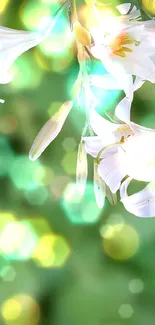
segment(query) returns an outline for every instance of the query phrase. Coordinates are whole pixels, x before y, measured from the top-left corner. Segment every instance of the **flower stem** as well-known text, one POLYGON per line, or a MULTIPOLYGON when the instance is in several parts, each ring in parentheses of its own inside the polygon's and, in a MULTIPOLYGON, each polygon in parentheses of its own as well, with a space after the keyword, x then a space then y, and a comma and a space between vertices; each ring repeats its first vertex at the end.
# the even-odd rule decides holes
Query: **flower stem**
POLYGON ((116 142, 112 144, 110 144, 101 149, 98 154, 96 158, 97 163, 100 163, 100 157, 103 152, 108 148, 118 146, 116 145, 120 145, 124 143, 121 141, 120 142, 116 142))
POLYGON ((76 0, 72 0, 72 21, 73 23, 79 20, 78 19, 78 18, 76 6, 76 0))

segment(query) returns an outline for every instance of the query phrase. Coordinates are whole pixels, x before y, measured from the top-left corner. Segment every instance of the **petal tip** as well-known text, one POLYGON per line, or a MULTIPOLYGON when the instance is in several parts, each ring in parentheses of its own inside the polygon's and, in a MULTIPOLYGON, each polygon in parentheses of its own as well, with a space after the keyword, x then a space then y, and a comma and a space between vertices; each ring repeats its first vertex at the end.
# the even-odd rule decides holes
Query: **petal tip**
POLYGON ((38 155, 31 150, 30 149, 29 155, 29 159, 32 161, 34 161, 38 159, 39 157, 39 155, 38 155))

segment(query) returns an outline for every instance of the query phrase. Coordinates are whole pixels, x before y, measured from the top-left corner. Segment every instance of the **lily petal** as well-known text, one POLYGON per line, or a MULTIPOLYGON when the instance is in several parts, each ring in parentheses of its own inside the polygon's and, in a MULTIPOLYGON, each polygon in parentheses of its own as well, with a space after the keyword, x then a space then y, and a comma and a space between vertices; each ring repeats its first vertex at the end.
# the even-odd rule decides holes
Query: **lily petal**
POLYGON ((106 158, 101 161, 98 168, 98 172, 101 177, 109 187, 112 193, 116 193, 116 192, 120 187, 121 182, 123 178, 124 178, 126 174, 124 160, 124 155, 125 155, 122 149, 120 148, 119 148, 117 153, 111 156, 106 158))
POLYGON ((127 191, 127 189, 132 179, 130 177, 124 181, 121 186, 120 191, 121 201, 123 204, 126 210, 135 215, 139 217, 154 217, 155 215, 155 183, 153 182, 149 183, 144 189, 132 195, 128 196, 127 191))
POLYGON ((91 75, 90 78, 92 86, 94 86, 98 88, 109 89, 122 89, 118 82, 109 74, 104 74, 106 75, 91 75))
POLYGON ((147 80, 153 83, 155 82, 155 66, 150 58, 146 56, 140 56, 140 57, 135 54, 131 53, 129 53, 128 58, 127 60, 124 60, 124 66, 126 70, 127 73, 131 73, 133 75, 138 76, 145 80, 147 80))
POLYGON ((105 147, 105 141, 101 138, 97 136, 91 136, 89 137, 83 137, 83 141, 85 142, 85 148, 87 153, 94 157, 97 157, 99 151, 105 147))
POLYGON ((103 141, 105 141, 105 145, 116 142, 115 141, 115 137, 113 133, 117 128, 118 128, 119 124, 116 124, 109 121, 105 119, 99 114, 97 113, 93 107, 92 106, 90 113, 90 124, 93 130, 99 137, 103 138, 103 141))
POLYGON ((123 15, 127 14, 130 9, 131 5, 131 3, 123 3, 125 4, 121 4, 117 6, 116 5, 117 10, 123 15))
POLYGON ((151 181, 155 181, 155 150, 154 146, 155 142, 155 134, 146 133, 146 135, 142 134, 139 136, 134 135, 126 139, 126 140, 121 146, 125 153, 126 157, 126 174, 137 180, 142 181, 150 182, 151 181))
MULTIPOLYGON (((0 37, 1 41, 0 52, 0 70, 1 75, 5 75, 12 64, 21 54, 40 43, 42 39, 41 35, 38 33, 28 32, 24 31, 20 31, 2 27, 0 25, 0 37)), ((5 82, 3 81, 3 83, 7 83, 5 82)), ((6 79, 8 78, 7 76, 6 79)))
POLYGON ((116 117, 122 121, 126 122, 128 125, 130 121, 130 116, 131 104, 131 100, 129 98, 125 97, 126 98, 123 98, 117 106, 115 110, 115 113, 116 117))
POLYGON ((118 84, 119 89, 125 90, 124 91, 127 97, 132 99, 133 97, 133 93, 134 89, 133 86, 132 73, 129 69, 127 70, 125 65, 123 63, 127 61, 123 59, 125 58, 119 58, 117 57, 112 59, 110 58, 104 58, 103 60, 103 56, 99 58, 102 62, 107 71, 111 74, 118 84), (123 60, 125 61, 122 61, 123 60))
POLYGON ((0 84, 6 84, 12 81, 13 77, 14 77, 13 74, 6 72, 6 73, 1 75, 0 73, 0 84))
POLYGON ((138 90, 140 88, 142 88, 140 87, 144 84, 145 80, 141 78, 136 76, 136 78, 134 82, 134 91, 138 90))
POLYGON ((51 119, 47 121, 40 131, 36 137, 30 150, 29 157, 32 161, 36 160, 42 153, 47 147, 57 136, 61 130, 64 123, 73 105, 73 101, 68 101, 63 104, 55 115, 53 115, 51 119))
POLYGON ((127 14, 129 11, 131 7, 131 3, 123 3, 125 4, 121 4, 117 6, 116 7, 118 11, 119 11, 121 15, 126 15, 125 19, 126 17, 128 20, 136 18, 140 16, 140 11, 135 7, 137 6, 133 6, 132 10, 131 10, 130 14, 127 14))
POLYGON ((155 129, 147 128, 143 126, 141 126, 133 122, 130 122, 130 126, 133 131, 135 135, 148 135, 150 134, 155 135, 155 129))

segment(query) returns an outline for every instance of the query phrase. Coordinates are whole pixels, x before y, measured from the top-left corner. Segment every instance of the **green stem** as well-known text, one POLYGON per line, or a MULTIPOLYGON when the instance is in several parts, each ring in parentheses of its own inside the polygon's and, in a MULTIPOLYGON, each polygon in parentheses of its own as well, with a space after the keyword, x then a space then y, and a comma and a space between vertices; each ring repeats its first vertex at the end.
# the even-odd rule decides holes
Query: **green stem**
POLYGON ((100 157, 101 155, 106 149, 117 145, 120 144, 120 145, 124 143, 120 141, 121 142, 115 142, 117 143, 110 144, 101 149, 98 154, 96 158, 97 163, 99 164, 100 162, 100 157))

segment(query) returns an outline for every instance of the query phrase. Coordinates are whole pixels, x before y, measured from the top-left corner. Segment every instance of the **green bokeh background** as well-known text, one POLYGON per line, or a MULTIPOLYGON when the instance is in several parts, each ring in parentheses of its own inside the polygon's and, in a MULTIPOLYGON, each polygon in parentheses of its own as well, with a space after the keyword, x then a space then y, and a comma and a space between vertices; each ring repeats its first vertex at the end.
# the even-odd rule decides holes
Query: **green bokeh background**
MULTIPOLYGON (((64 20, 59 22, 53 33, 54 43, 39 46, 22 55, 15 63, 12 69, 15 74, 14 80, 8 85, 1 85, 0 98, 5 98, 5 104, 0 105, 0 262, 0 325, 88 325, 154 325, 155 318, 155 218, 145 219, 137 218, 126 211, 121 203, 111 207, 107 200, 101 212, 96 206, 93 191, 93 184, 92 159, 89 157, 89 175, 86 193, 82 201, 78 196, 75 185, 75 178, 77 149, 84 123, 84 109, 74 108, 67 119, 62 131, 37 162, 31 162, 28 158, 28 153, 34 138, 39 130, 45 122, 59 107, 62 102, 69 99, 71 86, 76 78, 78 71, 74 45, 69 46, 62 33, 66 30, 67 23, 64 12, 64 20)), ((12 28, 19 29, 34 30, 42 16, 49 16, 59 7, 58 2, 44 0, 12 0, 8 1, 1 0, 0 7, 0 24, 12 28)), ((146 82, 142 88, 136 92, 132 108, 132 119, 140 124, 155 128, 155 86, 146 82)), ((112 110, 123 94, 114 91, 112 95, 106 92, 103 97, 100 93, 103 105, 99 109, 104 114, 106 108, 112 110)), ((131 191, 139 189, 141 184, 133 183, 131 191)), ((79 1, 79 10, 84 2, 79 1)))

